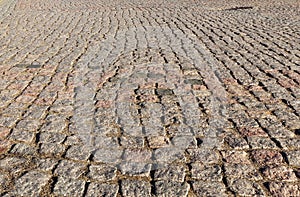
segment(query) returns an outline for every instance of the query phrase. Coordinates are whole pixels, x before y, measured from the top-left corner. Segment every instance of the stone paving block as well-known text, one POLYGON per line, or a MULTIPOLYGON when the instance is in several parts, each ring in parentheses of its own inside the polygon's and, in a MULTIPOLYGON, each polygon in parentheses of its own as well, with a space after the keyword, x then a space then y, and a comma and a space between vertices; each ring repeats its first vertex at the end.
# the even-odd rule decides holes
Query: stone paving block
POLYGON ((58 144, 63 142, 66 137, 66 135, 65 134, 57 133, 46 132, 42 132, 40 133, 39 133, 38 137, 38 141, 42 143, 58 143, 58 144))
POLYGON ((30 145, 22 143, 23 144, 20 143, 16 144, 15 144, 10 151, 11 154, 21 155, 24 156, 35 155, 36 153, 36 148, 30 145))
POLYGON ((248 164, 232 163, 234 164, 228 163, 230 164, 225 164, 224 168, 225 172, 225 175, 228 177, 241 178, 256 181, 261 180, 263 179, 259 172, 254 166, 255 165, 248 164))
POLYGON ((298 150, 294 150, 296 151, 289 151, 286 153, 288 158, 288 161, 291 166, 299 167, 300 165, 300 161, 299 163, 300 159, 300 151, 298 150))
POLYGON ((41 154, 51 156, 60 156, 65 153, 66 147, 61 144, 55 143, 42 143, 41 145, 40 143, 39 152, 41 154))
POLYGON ((261 165, 264 164, 280 164, 284 163, 283 157, 282 156, 278 151, 272 150, 254 150, 253 152, 252 150, 251 156, 250 156, 254 162, 261 165))
POLYGON ((9 176, 5 173, 4 173, 0 175, 0 190, 4 190, 7 189, 7 185, 8 186, 10 181, 9 176))
POLYGON ((120 138, 120 142, 121 146, 123 146, 125 148, 143 148, 145 145, 145 139, 142 137, 126 136, 120 138))
POLYGON ((85 164, 69 161, 63 160, 61 161, 60 161, 56 168, 55 167, 54 173, 59 176, 61 177, 70 178, 76 179, 83 175, 86 171, 86 167, 87 168, 85 164))
POLYGON ((281 181, 296 181, 298 180, 292 168, 289 168, 285 166, 266 166, 261 169, 262 174, 267 178, 274 181, 276 180, 281 181))
POLYGON ((256 183, 255 182, 244 179, 231 179, 233 180, 229 180, 229 186, 236 194, 244 196, 265 196, 265 193, 261 186, 256 183))
POLYGON ((256 149, 272 149, 277 148, 276 144, 269 138, 259 137, 247 137, 247 139, 251 148, 256 149))
POLYGON ((90 197, 106 196, 109 197, 116 197, 118 193, 119 187, 117 184, 101 184, 92 182, 92 183, 89 184, 87 191, 87 196, 90 197))
POLYGON ((121 155, 122 157, 123 150, 116 148, 111 148, 111 147, 107 149, 107 148, 100 148, 95 151, 93 155, 93 160, 97 162, 110 163, 118 163, 121 159, 121 155))
POLYGON ((89 166, 89 170, 86 176, 89 178, 99 181, 105 182, 106 181, 110 181, 116 179, 116 176, 117 168, 113 166, 111 166, 104 164, 101 164, 97 165, 93 165, 89 166))
POLYGON ((225 185, 223 183, 219 182, 201 181, 196 181, 192 183, 193 189, 196 195, 199 196, 218 196, 227 197, 225 185))
POLYGON ((155 192, 157 196, 187 196, 188 193, 190 188, 190 185, 186 183, 181 183, 169 181, 158 181, 154 183, 155 187, 155 192))
POLYGON ((119 166, 121 173, 125 175, 133 176, 148 177, 150 176, 151 166, 152 166, 151 164, 152 162, 151 161, 147 162, 146 161, 144 162, 140 161, 140 162, 129 161, 125 162, 127 161, 120 163, 119 166))
POLYGON ((157 165, 153 166, 153 174, 154 180, 159 180, 177 182, 184 182, 187 170, 187 167, 181 164, 171 164, 169 165, 157 165))
POLYGON ((16 180, 14 192, 17 195, 31 195, 38 196, 41 191, 43 186, 44 186, 47 184, 51 177, 50 175, 36 171, 32 171, 25 173, 25 174, 16 180))
POLYGON ((184 149, 181 149, 180 147, 168 146, 170 147, 160 148, 155 150, 153 154, 154 160, 159 163, 170 163, 182 161, 185 161, 184 149))
POLYGON ((231 164, 250 164, 249 157, 248 153, 244 151, 228 150, 230 151, 222 151, 221 153, 224 161, 231 164))
POLYGON ((300 139, 296 138, 283 138, 279 139, 280 143, 284 149, 288 150, 291 149, 299 149, 300 147, 300 139))
POLYGON ((55 183, 53 191, 54 195, 69 196, 82 196, 84 191, 85 186, 85 182, 81 180, 75 179, 71 179, 64 177, 59 177, 56 183, 55 183))
POLYGON ((268 187, 272 195, 277 197, 282 196, 291 196, 295 197, 300 195, 300 186, 297 182, 296 184, 292 183, 276 182, 271 182, 268 187))
POLYGON ((122 195, 127 197, 132 196, 136 197, 139 196, 143 196, 148 197, 146 196, 151 196, 151 186, 149 182, 136 180, 123 180, 121 183, 121 189, 122 195))
POLYGON ((222 180, 222 170, 220 166, 216 165, 207 166, 200 163, 194 163, 190 166, 192 167, 191 172, 191 178, 195 179, 196 180, 208 181, 221 182, 222 180))
POLYGON ((26 131, 23 131, 19 129, 14 129, 10 135, 9 138, 10 140, 23 142, 27 143, 31 143, 34 139, 35 135, 35 133, 26 131))
POLYGON ((67 151, 65 157, 71 159, 82 161, 85 161, 89 159, 92 153, 92 151, 88 146, 84 145, 72 145, 67 151))
POLYGON ((0 196, 185 196, 299 196, 299 144, 300 126, 299 115, 300 81, 298 28, 299 2, 294 0, 266 1, 253 0, 249 2, 226 0, 192 1, 187 0, 169 1, 128 1, 84 0, 69 1, 49 0, 37 1, 33 0, 15 1, 3 0, 0 5, 0 183, 4 185, 5 192, 0 186, 0 196), (33 195, 28 192, 32 188, 33 195))
POLYGON ((199 149, 189 149, 188 152, 191 158, 191 161, 194 162, 201 162, 205 164, 215 164, 219 163, 220 157, 220 155, 216 152, 218 151, 214 151, 207 149, 201 149, 197 148, 199 149))
POLYGON ((58 163, 58 160, 57 159, 47 158, 34 158, 33 161, 34 165, 35 163, 36 168, 42 171, 44 171, 51 172, 58 163))
POLYGON ((151 148, 161 148, 170 146, 170 141, 168 137, 164 136, 149 136, 148 138, 147 136, 147 140, 149 144, 150 149, 151 148))

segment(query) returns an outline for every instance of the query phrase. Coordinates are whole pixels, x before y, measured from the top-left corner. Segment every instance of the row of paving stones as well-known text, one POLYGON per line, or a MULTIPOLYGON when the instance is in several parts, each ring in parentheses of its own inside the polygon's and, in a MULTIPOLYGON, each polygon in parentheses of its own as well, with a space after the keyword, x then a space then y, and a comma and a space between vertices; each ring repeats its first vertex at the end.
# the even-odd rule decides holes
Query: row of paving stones
POLYGON ((299 122, 300 103, 299 37, 297 19, 299 3, 293 1, 270 4, 255 1, 245 2, 217 2, 212 1, 178 2, 129 1, 125 2, 89 1, 48 1, 20 0, 14 4, 12 0, 0 21, 1 41, 0 63, 1 70, 0 93, 0 154, 0 195, 5 196, 46 196, 51 195, 66 196, 300 196, 300 151, 299 122))

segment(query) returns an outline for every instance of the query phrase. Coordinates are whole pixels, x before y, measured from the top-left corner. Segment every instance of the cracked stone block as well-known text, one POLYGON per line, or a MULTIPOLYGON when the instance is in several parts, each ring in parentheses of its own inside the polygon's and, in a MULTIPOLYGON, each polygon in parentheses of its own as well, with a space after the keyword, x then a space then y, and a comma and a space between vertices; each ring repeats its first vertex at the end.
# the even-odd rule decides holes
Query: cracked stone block
POLYGON ((216 196, 225 197, 229 196, 226 194, 226 189, 225 185, 221 182, 217 182, 201 181, 196 181, 192 183, 194 191, 197 196, 216 196))
POLYGON ((263 168, 262 167, 261 171, 264 176, 268 179, 272 180, 285 181, 297 181, 297 178, 295 174, 291 168, 287 168, 286 166, 267 166, 263 168))
POLYGON ((228 163, 230 164, 225 163, 224 167, 225 171, 225 175, 228 177, 242 178, 256 181, 261 180, 262 180, 262 177, 252 164, 237 164, 239 163, 234 164, 228 163))
POLYGON ((90 148, 83 145, 74 145, 72 146, 67 150, 66 154, 66 158, 77 160, 85 161, 89 159, 90 156, 92 151, 88 149, 90 148))
POLYGON ((282 197, 286 196, 295 197, 300 196, 300 184, 298 183, 279 182, 270 182, 268 188, 269 186, 270 193, 275 197, 282 197))
POLYGON ((71 161, 63 160, 61 161, 60 161, 54 172, 56 175, 64 177, 73 178, 75 179, 80 177, 81 175, 85 173, 86 169, 86 165, 81 163, 73 162, 71 161))
POLYGON ((97 165, 91 165, 89 168, 89 170, 86 176, 89 178, 94 179, 98 181, 110 181, 115 179, 116 177, 117 168, 115 167, 104 164, 101 164, 97 165))
POLYGON ((31 171, 24 174, 24 175, 17 179, 16 183, 15 181, 15 186, 14 193, 17 195, 38 196, 42 189, 42 187, 46 185, 50 179, 51 177, 52 176, 41 172, 35 171, 31 171))
POLYGON ((96 183, 92 183, 94 182, 90 183, 88 187, 86 196, 89 197, 96 197, 100 196, 111 197, 116 197, 118 193, 119 187, 117 184, 108 184, 102 183, 104 184, 96 183))
POLYGON ((121 189, 123 196, 133 197, 133 196, 137 197, 140 196, 151 197, 151 186, 149 182, 136 180, 123 180, 121 183, 121 189))
POLYGON ((181 164, 169 164, 171 165, 153 166, 155 167, 154 174, 154 179, 157 180, 169 180, 175 182, 184 182, 185 177, 186 175, 187 169, 188 168, 181 164))
POLYGON ((198 162, 196 163, 191 164, 192 168, 191 172, 191 176, 193 179, 207 181, 214 181, 218 182, 222 181, 222 170, 220 166, 218 165, 211 165, 213 166, 204 165, 198 162))
POLYGON ((229 187, 237 194, 243 196, 265 196, 265 193, 261 187, 256 183, 255 182, 244 179, 239 179, 240 178, 236 179, 229 179, 229 187))
POLYGON ((289 151, 285 154, 287 154, 289 164, 292 166, 300 167, 300 161, 299 163, 300 159, 300 151, 298 150, 294 150, 296 151, 289 151))
POLYGON ((161 196, 183 196, 181 197, 187 196, 188 193, 190 188, 190 185, 186 183, 182 183, 167 181, 158 181, 154 183, 155 187, 155 191, 156 195, 161 196))
POLYGON ((71 179, 64 177, 58 177, 58 179, 54 186, 53 193, 54 195, 69 196, 82 196, 84 191, 85 186, 85 182, 81 180, 75 179, 71 179))

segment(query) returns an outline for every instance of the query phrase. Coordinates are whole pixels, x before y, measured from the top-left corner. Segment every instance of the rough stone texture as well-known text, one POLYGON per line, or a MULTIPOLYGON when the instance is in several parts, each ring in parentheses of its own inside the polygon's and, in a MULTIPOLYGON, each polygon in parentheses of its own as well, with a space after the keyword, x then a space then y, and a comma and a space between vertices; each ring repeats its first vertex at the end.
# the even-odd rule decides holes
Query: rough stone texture
POLYGON ((116 197, 118 193, 118 188, 120 187, 116 184, 108 184, 90 183, 87 191, 87 195, 86 196, 92 197, 103 196, 112 197, 116 197))
POLYGON ((29 172, 24 174, 24 175, 17 179, 16 183, 15 184, 16 186, 13 192, 14 193, 17 195, 22 195, 35 196, 39 194, 44 186, 45 186, 51 177, 50 175, 43 173, 42 173, 35 171, 31 171, 29 172))
POLYGON ((84 190, 85 186, 85 182, 80 180, 72 179, 61 177, 60 176, 55 184, 53 191, 54 194, 59 195, 75 196, 79 196, 83 195, 84 190))
POLYGON ((299 1, 295 0, 163 0, 115 0, 0 0, 0 196, 212 196, 300 196, 300 84, 299 1))

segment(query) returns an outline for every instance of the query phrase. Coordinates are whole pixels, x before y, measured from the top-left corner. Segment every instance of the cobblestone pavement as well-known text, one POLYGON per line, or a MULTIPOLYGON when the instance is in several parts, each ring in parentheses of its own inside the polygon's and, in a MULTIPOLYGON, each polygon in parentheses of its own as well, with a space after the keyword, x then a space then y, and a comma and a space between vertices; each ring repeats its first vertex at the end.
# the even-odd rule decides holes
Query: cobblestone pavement
POLYGON ((119 0, 115 1, 99 0, 0 0, 0 6, 0 173, 0 196, 163 196, 167 197, 202 196, 300 196, 300 2, 296 0, 279 1, 241 0, 175 0, 119 0))

